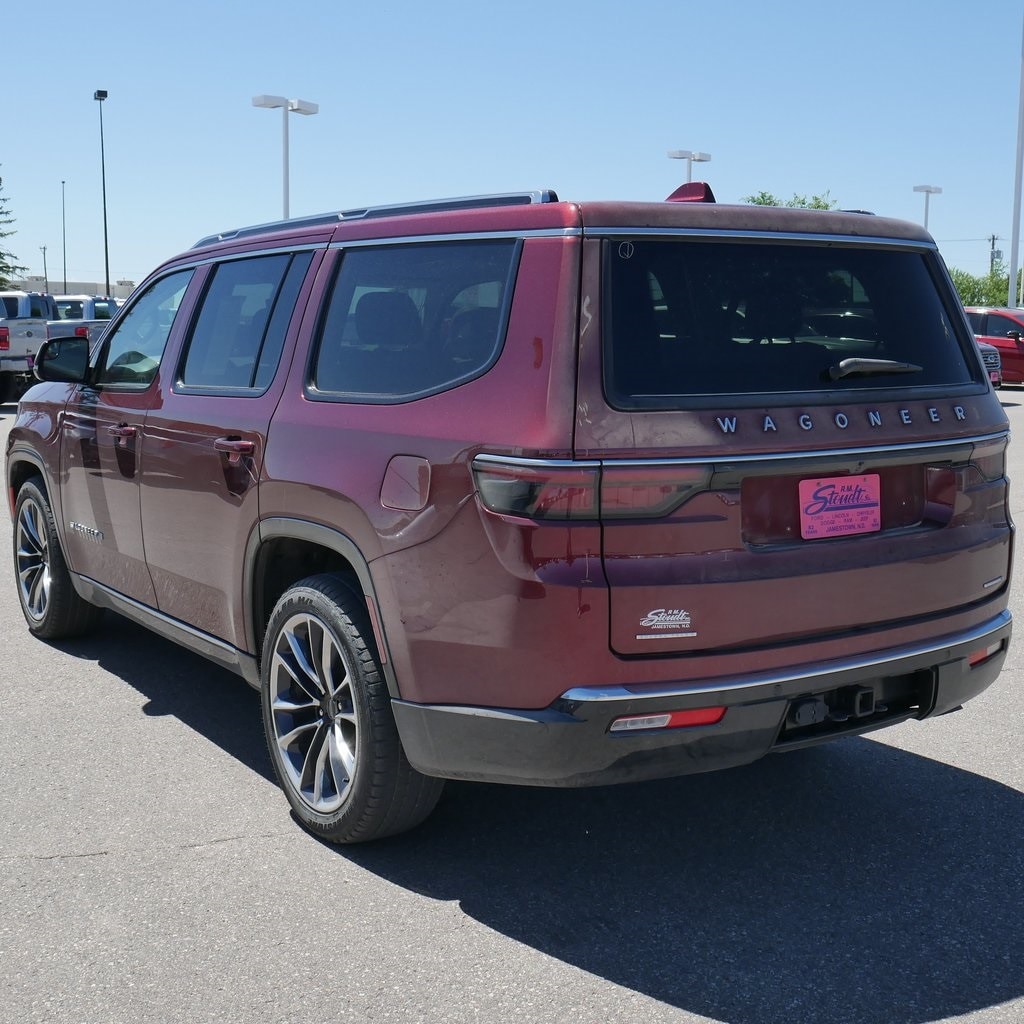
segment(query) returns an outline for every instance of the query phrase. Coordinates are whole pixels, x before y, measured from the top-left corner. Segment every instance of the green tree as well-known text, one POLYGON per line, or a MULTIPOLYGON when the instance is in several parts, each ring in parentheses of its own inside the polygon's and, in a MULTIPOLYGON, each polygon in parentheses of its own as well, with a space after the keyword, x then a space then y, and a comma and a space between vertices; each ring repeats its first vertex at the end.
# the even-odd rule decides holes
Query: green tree
MULTIPOLYGON (((987 275, 978 276, 954 267, 949 268, 949 272, 963 305, 970 306, 1004 306, 1007 302, 1009 287, 1009 273, 1003 262, 995 261, 987 275)), ((1018 274, 1018 290, 1020 280, 1018 274)))
POLYGON ((12 230, 7 230, 8 226, 14 223, 14 218, 10 216, 6 198, 3 194, 3 180, 0 176, 0 287, 8 287, 12 278, 19 273, 24 272, 26 268, 15 264, 13 254, 4 247, 4 239, 16 233, 12 230))
POLYGON ((741 201, 755 205, 824 210, 830 210, 836 208, 837 202, 830 197, 828 189, 821 195, 806 196, 794 193, 790 200, 785 200, 769 192, 763 190, 756 194, 744 197, 741 201))

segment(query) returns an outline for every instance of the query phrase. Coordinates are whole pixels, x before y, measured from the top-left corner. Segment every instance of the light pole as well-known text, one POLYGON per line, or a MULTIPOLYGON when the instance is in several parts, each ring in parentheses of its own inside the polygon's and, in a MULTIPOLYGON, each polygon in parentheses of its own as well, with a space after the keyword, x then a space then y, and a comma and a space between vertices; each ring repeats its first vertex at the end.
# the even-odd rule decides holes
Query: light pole
POLYGON ((108 92, 104 90, 95 90, 93 99, 99 102, 99 112, 101 155, 102 202, 103 216, 104 250, 105 276, 105 295, 110 295, 110 284, 109 261, 107 211, 105 175, 105 154, 102 111, 103 103, 108 97, 108 92))
POLYGON ((49 288, 47 263, 46 256, 47 246, 43 244, 40 248, 43 257, 44 277, 44 292, 48 294, 50 289, 49 288))
POLYGON ((63 266, 63 294, 67 293, 66 249, 66 227, 65 204, 65 180, 61 180, 61 187, 62 221, 62 244, 63 266))
POLYGON ((929 202, 931 194, 941 194, 943 188, 933 185, 917 185, 913 187, 913 191, 925 193, 925 208, 923 225, 926 231, 928 227, 929 209, 929 202))
POLYGON ((289 219, 289 146, 288 117, 289 111, 305 115, 313 115, 318 113, 318 104, 298 99, 289 99, 284 97, 272 95, 259 95, 252 98, 252 106, 274 109, 282 108, 283 138, 283 219, 289 219))
POLYGON ((686 150, 677 150, 667 152, 668 157, 674 159, 685 159, 687 162, 687 182, 692 181, 692 164, 695 162, 706 162, 711 160, 711 154, 686 150))

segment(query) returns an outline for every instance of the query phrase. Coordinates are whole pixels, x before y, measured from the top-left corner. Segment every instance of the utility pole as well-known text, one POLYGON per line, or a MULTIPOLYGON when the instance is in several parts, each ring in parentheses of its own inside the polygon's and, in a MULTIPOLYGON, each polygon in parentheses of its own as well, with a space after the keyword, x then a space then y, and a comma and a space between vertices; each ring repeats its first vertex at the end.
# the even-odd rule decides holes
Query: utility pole
POLYGON ((44 292, 49 293, 48 273, 47 268, 46 253, 47 247, 44 245, 39 248, 43 256, 44 276, 44 292))
POLYGON ((990 243, 990 274, 995 274, 996 262, 1002 259, 1002 251, 995 248, 998 235, 992 234, 989 239, 990 243))

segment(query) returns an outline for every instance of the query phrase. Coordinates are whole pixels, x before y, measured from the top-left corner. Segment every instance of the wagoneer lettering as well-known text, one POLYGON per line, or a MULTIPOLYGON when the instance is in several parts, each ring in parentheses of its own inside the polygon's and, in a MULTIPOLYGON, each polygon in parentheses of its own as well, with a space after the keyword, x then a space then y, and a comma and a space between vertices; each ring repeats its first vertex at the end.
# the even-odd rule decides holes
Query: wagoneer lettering
POLYGON ((546 191, 344 211, 214 233, 155 270, 113 319, 98 346, 71 337, 42 345, 5 453, 18 595, 30 632, 50 640, 89 631, 110 608, 229 668, 259 689, 270 760, 289 805, 303 826, 328 842, 363 842, 412 828, 432 811, 446 779, 568 787, 685 775, 949 712, 991 685, 1006 657, 1012 628, 1007 603, 1013 539, 1004 466, 1009 429, 932 238, 918 226, 860 214, 715 204, 707 185, 692 183, 661 203, 566 203, 546 191))

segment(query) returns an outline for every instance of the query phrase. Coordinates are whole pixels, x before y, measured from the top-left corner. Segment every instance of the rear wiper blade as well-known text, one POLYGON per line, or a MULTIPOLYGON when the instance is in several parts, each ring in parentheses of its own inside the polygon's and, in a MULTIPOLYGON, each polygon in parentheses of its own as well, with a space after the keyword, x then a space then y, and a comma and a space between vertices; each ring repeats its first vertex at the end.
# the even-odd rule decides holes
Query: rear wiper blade
POLYGON ((849 357, 828 368, 828 377, 834 381, 845 377, 857 375, 881 375, 897 373, 922 373, 923 367, 910 363, 891 360, 855 357, 849 357))

